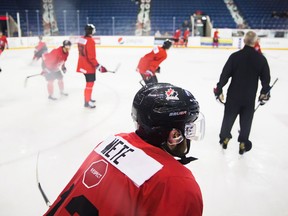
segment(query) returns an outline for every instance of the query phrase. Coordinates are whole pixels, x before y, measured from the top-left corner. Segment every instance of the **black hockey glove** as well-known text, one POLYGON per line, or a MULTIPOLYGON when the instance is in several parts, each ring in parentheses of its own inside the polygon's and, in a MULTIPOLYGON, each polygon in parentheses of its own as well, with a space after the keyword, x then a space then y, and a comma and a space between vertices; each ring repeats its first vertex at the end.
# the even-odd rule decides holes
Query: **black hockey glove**
POLYGON ((222 93, 222 89, 218 89, 217 87, 213 89, 214 94, 217 100, 219 98, 222 93))
POLYGON ((217 87, 213 89, 213 90, 216 100, 223 104, 225 103, 224 100, 224 96, 222 92, 222 89, 218 89, 217 87))
POLYGON ((260 94, 259 98, 258 99, 258 103, 259 101, 260 105, 265 105, 266 103, 270 98, 270 92, 266 94, 260 94))
POLYGON ((156 69, 155 73, 160 73, 160 68, 161 70, 160 66, 156 69))
POLYGON ((146 72, 145 70, 144 76, 145 74, 146 78, 150 78, 150 77, 154 76, 153 72, 149 70, 147 70, 146 72))
POLYGON ((66 69, 65 64, 64 66, 63 64, 61 69, 64 74, 67 72, 67 67, 66 69))

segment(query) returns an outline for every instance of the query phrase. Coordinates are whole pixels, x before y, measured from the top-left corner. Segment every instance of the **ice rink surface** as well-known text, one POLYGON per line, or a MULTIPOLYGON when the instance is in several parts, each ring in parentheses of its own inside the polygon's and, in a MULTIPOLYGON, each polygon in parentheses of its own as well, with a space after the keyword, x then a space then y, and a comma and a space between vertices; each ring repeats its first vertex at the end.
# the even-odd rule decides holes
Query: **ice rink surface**
MULTIPOLYGON (((30 78, 25 89, 24 82, 26 76, 41 73, 41 62, 30 65, 34 49, 5 50, 0 59, 2 70, 0 77, 0 216, 42 216, 48 209, 38 189, 36 181, 36 170, 37 156, 39 152, 38 170, 40 183, 52 203, 74 174, 82 162, 98 143, 112 134, 134 131, 134 124, 130 116, 132 101, 135 94, 141 87, 139 83, 140 77, 135 71, 139 59, 152 48, 97 48, 97 60, 112 71, 120 61, 122 64, 117 73, 98 74, 93 93, 97 108, 92 111, 83 107, 83 91, 85 84, 84 76, 75 72, 77 61, 77 49, 73 46, 66 64, 68 71, 64 77, 65 87, 70 96, 64 98, 59 96, 57 83, 55 83, 55 95, 59 100, 50 102, 47 98, 46 81, 40 76, 30 78)), ((203 216, 288 216, 288 96, 288 51, 264 50, 271 69, 271 84, 278 76, 279 80, 272 90, 270 101, 264 106, 259 108, 255 114, 250 138, 253 143, 253 149, 241 157, 238 153, 237 130, 239 129, 238 118, 235 123, 232 132, 233 137, 226 151, 222 150, 218 142, 218 136, 223 115, 224 107, 216 102, 212 90, 218 81, 220 73, 229 55, 237 50, 221 49, 195 49, 173 48, 169 51, 167 60, 162 63, 161 72, 158 76, 159 82, 168 82, 190 90, 199 102, 201 111, 206 117, 206 132, 204 140, 192 143, 190 154, 200 159, 187 165, 200 185, 203 194, 204 208, 203 216)))

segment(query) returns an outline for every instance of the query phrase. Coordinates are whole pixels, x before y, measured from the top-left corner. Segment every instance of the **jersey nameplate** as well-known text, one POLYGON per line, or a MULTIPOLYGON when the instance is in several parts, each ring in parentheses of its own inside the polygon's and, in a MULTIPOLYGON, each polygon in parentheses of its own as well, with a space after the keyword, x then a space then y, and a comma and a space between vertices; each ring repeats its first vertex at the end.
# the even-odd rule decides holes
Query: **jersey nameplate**
POLYGON ((145 152, 129 143, 129 142, 121 137, 117 136, 111 136, 95 148, 94 151, 101 155, 103 157, 111 164, 131 179, 138 187, 142 185, 145 181, 149 179, 164 166, 151 157, 146 154, 145 152))

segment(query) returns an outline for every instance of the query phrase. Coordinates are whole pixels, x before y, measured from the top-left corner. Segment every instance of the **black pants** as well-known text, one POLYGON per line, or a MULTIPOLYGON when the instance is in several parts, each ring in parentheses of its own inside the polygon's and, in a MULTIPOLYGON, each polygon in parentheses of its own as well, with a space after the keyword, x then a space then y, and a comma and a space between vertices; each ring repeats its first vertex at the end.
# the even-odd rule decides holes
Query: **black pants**
POLYGON ((221 128, 220 135, 220 139, 231 138, 232 138, 231 131, 232 128, 236 118, 239 114, 240 130, 238 138, 238 142, 245 142, 249 141, 249 137, 254 114, 254 108, 255 104, 253 103, 249 103, 244 105, 242 104, 238 104, 233 101, 227 99, 227 102, 226 100, 224 115, 221 128))
POLYGON ((96 74, 94 73, 92 74, 84 74, 86 82, 95 82, 96 78, 96 74))
POLYGON ((38 59, 42 57, 43 54, 48 52, 47 48, 43 47, 45 48, 43 48, 35 53, 34 56, 34 57, 38 59))

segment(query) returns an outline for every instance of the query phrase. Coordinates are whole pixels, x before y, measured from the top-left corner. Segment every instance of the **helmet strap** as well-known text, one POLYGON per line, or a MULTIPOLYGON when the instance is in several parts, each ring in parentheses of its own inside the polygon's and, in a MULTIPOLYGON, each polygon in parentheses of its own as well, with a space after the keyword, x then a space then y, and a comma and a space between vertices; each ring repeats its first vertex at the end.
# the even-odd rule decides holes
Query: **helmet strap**
POLYGON ((165 142, 162 144, 162 148, 170 154, 175 157, 181 158, 178 160, 181 164, 185 165, 191 162, 192 161, 199 159, 191 156, 190 157, 186 157, 186 154, 189 152, 190 148, 190 140, 189 140, 185 138, 182 142, 177 145, 185 145, 186 149, 187 150, 183 153, 173 151, 169 146, 169 142, 165 142))
POLYGON ((184 156, 183 158, 182 156, 180 160, 178 160, 181 164, 185 165, 191 162, 192 161, 197 160, 199 159, 191 156, 189 157, 184 156))

